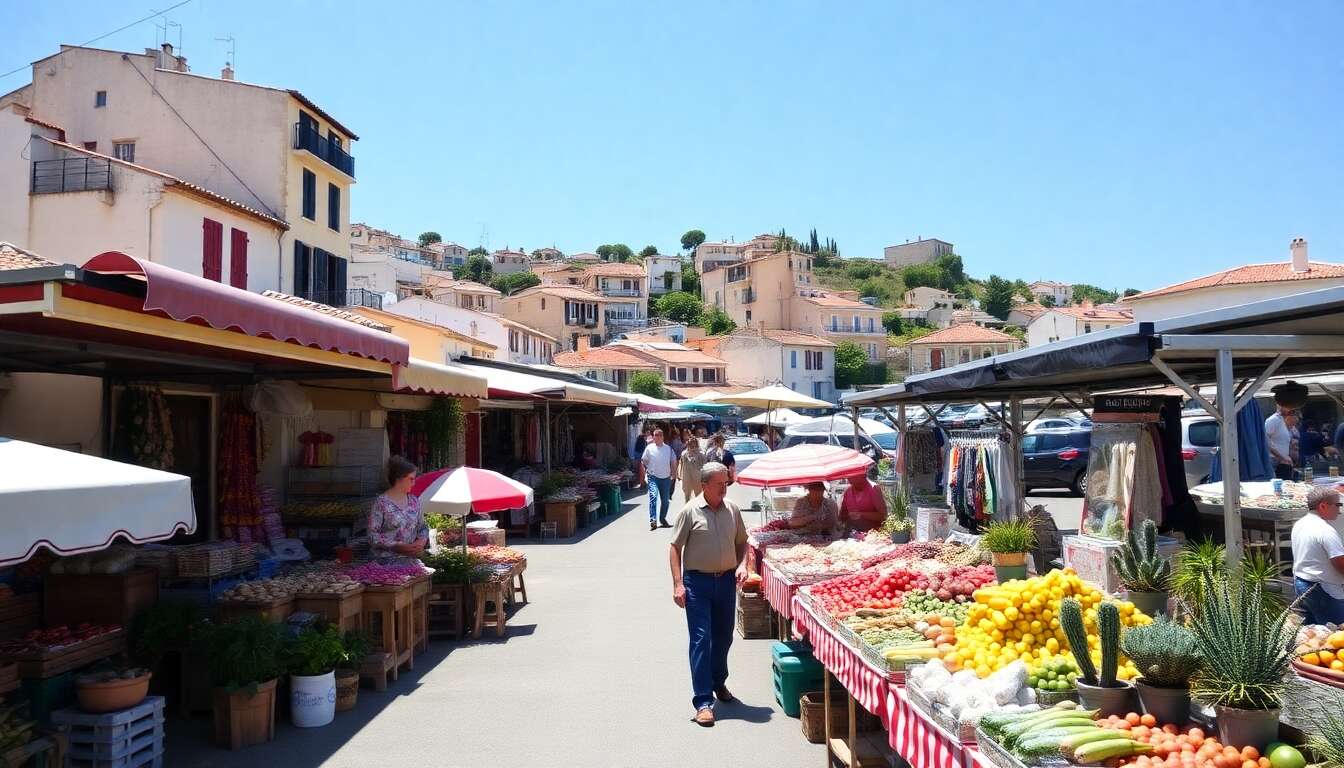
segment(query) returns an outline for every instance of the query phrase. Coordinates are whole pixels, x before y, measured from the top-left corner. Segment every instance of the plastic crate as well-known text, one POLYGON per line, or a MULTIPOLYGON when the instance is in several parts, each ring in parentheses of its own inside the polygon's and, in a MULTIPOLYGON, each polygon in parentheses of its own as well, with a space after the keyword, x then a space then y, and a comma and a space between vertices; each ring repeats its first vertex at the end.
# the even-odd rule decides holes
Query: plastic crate
POLYGON ((801 712, 800 698, 806 693, 820 688, 823 680, 823 667, 813 656, 808 644, 796 641, 787 643, 778 641, 772 645, 773 681, 776 699, 786 715, 799 718, 801 712))
POLYGON ((21 698, 27 701, 28 718, 44 725, 49 722, 52 713, 73 703, 75 696, 75 670, 47 678, 31 678, 23 679, 20 684, 21 698))
MULTIPOLYGON (((1119 550, 1124 542, 1085 535, 1063 536, 1062 543, 1063 564, 1074 569, 1080 578, 1097 586, 1104 592, 1114 594, 1123 588, 1119 581, 1119 576, 1110 560, 1111 555, 1119 550)), ((1158 557, 1170 561, 1180 549, 1180 540, 1159 535, 1157 545, 1158 557)))
POLYGON ((116 712, 101 714, 89 714, 73 709, 63 709, 52 714, 52 722, 67 739, 66 766, 97 768, 128 768, 145 765, 160 765, 162 761, 164 736, 164 697, 152 695, 135 707, 116 712))

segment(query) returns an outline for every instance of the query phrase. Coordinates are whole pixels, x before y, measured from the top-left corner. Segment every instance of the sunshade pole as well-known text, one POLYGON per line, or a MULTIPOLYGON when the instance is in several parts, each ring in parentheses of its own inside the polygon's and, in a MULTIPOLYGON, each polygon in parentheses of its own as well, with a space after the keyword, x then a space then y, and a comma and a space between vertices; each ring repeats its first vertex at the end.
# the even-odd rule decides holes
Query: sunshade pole
POLYGON ((1022 402, 1020 397, 1011 397, 1010 402, 1011 445, 1015 472, 1014 484, 1019 502, 1019 515, 1025 506, 1025 464, 1022 444, 1023 416, 1022 402))
POLYGON ((551 473, 552 461, 552 443, 549 399, 544 402, 544 435, 545 443, 544 448, 545 466, 547 474, 551 473))
POLYGON ((859 413, 857 406, 851 406, 851 412, 854 428, 854 440, 853 449, 861 451, 860 436, 859 413))
POLYGON ((1234 395, 1233 355, 1231 349, 1219 349, 1217 353, 1217 405, 1222 414, 1220 436, 1220 458, 1223 477, 1225 540, 1227 561, 1231 566, 1239 563, 1242 556, 1240 501, 1239 438, 1234 395))
MULTIPOLYGON (((897 425, 901 442, 902 453, 906 459, 905 465, 908 466, 908 428, 906 408, 904 404, 900 404, 897 409, 897 425)), ((898 473, 899 488, 902 495, 905 496, 909 494, 908 481, 905 472, 898 473)))

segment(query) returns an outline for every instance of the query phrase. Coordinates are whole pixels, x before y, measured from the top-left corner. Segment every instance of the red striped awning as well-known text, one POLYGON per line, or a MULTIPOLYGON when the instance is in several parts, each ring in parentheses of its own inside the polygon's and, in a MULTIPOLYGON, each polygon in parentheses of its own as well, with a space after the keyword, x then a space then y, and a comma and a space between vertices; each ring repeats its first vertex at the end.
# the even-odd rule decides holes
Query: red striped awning
POLYGON ((802 444, 765 455, 751 463, 749 467, 738 474, 737 480, 746 486, 773 487, 839 480, 865 474, 873 462, 871 458, 855 450, 836 445, 802 444))

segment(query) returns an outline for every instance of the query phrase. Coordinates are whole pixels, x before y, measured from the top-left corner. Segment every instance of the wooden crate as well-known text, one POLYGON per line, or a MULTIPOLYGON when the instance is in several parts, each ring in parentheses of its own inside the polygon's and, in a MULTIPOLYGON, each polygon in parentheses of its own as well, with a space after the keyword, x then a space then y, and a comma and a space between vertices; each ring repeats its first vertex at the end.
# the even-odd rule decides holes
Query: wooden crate
POLYGON ((356 590, 337 594, 319 593, 302 593, 295 596, 293 608, 294 612, 304 612, 316 614, 323 617, 328 622, 336 626, 343 632, 360 629, 362 621, 363 601, 363 586, 356 590))
POLYGON ((220 601, 217 605, 217 611, 220 621, 225 622, 233 621, 246 616, 253 615, 275 622, 283 622, 294 612, 295 597, 287 597, 269 601, 242 601, 236 600, 220 601))
POLYGON ((0 641, 19 637, 41 626, 41 596, 38 592, 21 595, 14 595, 0 602, 0 641))
POLYGON ((82 667, 108 657, 125 653, 127 648, 126 631, 122 629, 50 652, 16 655, 10 659, 16 663, 19 676, 26 679, 42 679, 56 676, 82 667))
POLYGON ((545 521, 556 523, 556 537, 568 538, 575 534, 577 522, 576 515, 576 504, 572 502, 551 502, 545 504, 545 521))
POLYGON ((769 638, 774 636, 773 616, 768 603, 763 594, 757 593, 742 593, 739 588, 736 613, 736 624, 738 633, 745 639, 769 638))
POLYGON ((114 574, 85 574, 51 573, 45 578, 44 622, 45 626, 76 625, 86 622, 96 624, 117 624, 127 628, 139 613, 157 602, 159 591, 159 573, 152 568, 134 568, 126 572, 114 574))

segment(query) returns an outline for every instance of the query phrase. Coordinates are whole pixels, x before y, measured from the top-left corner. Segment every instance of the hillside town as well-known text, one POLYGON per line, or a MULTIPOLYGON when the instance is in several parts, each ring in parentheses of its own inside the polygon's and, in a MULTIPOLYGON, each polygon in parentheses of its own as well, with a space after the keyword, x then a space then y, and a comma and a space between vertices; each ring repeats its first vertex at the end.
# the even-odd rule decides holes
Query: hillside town
POLYGON ((268 72, 194 68, 169 40, 134 50, 58 44, 0 96, 0 629, 0 761, 9 766, 354 765, 381 760, 420 765, 827 765, 935 768, 1294 768, 1344 765, 1344 724, 1315 716, 1344 702, 1344 542, 1336 525, 1344 483, 1344 255, 1293 231, 1275 252, 1239 253, 1205 276, 1135 269, 1126 285, 1090 285, 1085 261, 1031 262, 956 244, 959 232, 889 233, 889 246, 862 254, 806 221, 741 221, 729 232, 675 220, 633 242, 526 242, 515 232, 484 233, 451 210, 399 227, 355 183, 382 170, 365 161, 355 123, 299 82, 268 85, 268 72))

